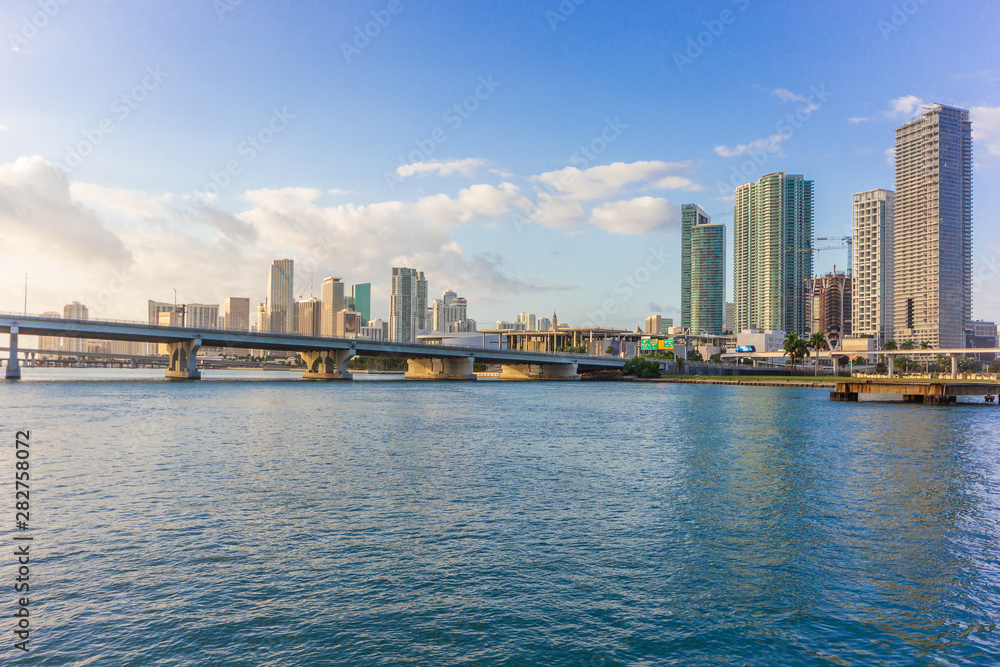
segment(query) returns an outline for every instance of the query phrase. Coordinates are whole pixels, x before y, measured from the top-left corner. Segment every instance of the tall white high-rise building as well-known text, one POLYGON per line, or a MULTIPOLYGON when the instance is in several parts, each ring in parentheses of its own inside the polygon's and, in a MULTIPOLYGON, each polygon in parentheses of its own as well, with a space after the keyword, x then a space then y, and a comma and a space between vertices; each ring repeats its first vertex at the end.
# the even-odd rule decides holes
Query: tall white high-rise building
POLYGON ((852 229, 853 240, 852 293, 852 322, 854 335, 871 337, 877 340, 879 346, 894 338, 894 210, 895 192, 882 189, 874 189, 853 194, 852 229))
MULTIPOLYGON (((67 319, 84 320, 89 320, 89 311, 87 307, 79 302, 75 301, 64 306, 63 318, 67 319)), ((63 337, 61 350, 68 352, 86 352, 88 348, 88 342, 86 339, 70 337, 63 337)))
POLYGON ((415 342, 418 330, 426 330, 427 292, 427 283, 423 272, 414 269, 392 267, 389 325, 389 339, 393 342, 415 342))
POLYGON ((692 334, 722 334, 725 322, 725 245, 726 231, 724 223, 712 223, 711 219, 697 204, 682 205, 681 234, 681 326, 689 329, 692 334))
POLYGON ((294 260, 290 259, 273 260, 269 272, 267 292, 267 315, 268 331, 274 333, 294 333, 297 329, 297 312, 296 303, 293 295, 294 281, 294 260))
POLYGON ((894 245, 894 275, 895 301, 894 334, 897 339, 930 343, 933 348, 959 348, 963 346, 965 331, 972 317, 972 141, 969 111, 937 104, 923 106, 919 115, 897 129, 895 155, 896 172, 894 245))
POLYGON ((321 293, 322 309, 321 336, 333 337, 336 332, 336 314, 345 309, 345 287, 340 278, 334 277, 327 277, 322 284, 321 293))
POLYGON ((526 331, 537 331, 537 318, 534 313, 522 312, 517 316, 517 321, 526 324, 526 331))
POLYGON ((435 299, 432 306, 432 315, 431 330, 438 332, 450 332, 450 324, 467 319, 467 300, 463 297, 458 297, 454 291, 446 291, 441 299, 435 299))
POLYGON ((738 186, 735 194, 734 211, 734 289, 736 333, 749 329, 804 334, 810 329, 806 319, 806 281, 812 277, 813 203, 813 181, 782 172, 765 175, 759 181, 738 186))

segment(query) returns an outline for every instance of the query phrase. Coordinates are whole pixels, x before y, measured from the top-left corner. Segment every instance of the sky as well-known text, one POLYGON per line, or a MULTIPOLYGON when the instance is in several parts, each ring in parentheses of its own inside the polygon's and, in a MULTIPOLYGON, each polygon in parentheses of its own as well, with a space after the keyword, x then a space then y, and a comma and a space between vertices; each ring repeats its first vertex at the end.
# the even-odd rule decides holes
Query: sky
MULTIPOLYGON (((263 302, 271 259, 296 260, 296 297, 318 295, 323 277, 372 284, 372 317, 388 317, 391 266, 425 270, 431 299, 450 289, 469 300, 469 314, 483 329, 527 311, 575 325, 640 326, 651 313, 680 319, 680 205, 693 202, 729 226, 727 284, 732 290, 732 196, 735 186, 781 170, 814 180, 816 236, 849 236, 852 193, 893 186, 894 130, 930 102, 970 109, 974 135, 974 318, 998 321, 1000 314, 1000 7, 994 0, 876 0, 824 3, 747 0, 636 3, 636 7, 594 0, 513 0, 503 3, 388 0, 277 3, 251 0, 5 0, 0 9, 0 311, 22 312, 37 313, 55 310, 74 300, 89 306, 91 318, 144 320, 147 300, 221 303, 232 295, 263 302)), ((835 240, 815 255, 816 274, 846 267, 847 252, 835 240)))

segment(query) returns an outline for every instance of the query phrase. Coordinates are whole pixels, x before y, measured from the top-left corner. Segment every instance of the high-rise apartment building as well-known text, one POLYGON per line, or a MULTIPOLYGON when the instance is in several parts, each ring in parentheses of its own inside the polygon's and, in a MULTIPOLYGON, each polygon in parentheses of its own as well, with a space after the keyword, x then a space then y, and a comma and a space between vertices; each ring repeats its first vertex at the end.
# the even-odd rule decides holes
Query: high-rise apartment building
POLYGON ((294 333, 297 329, 296 319, 297 315, 296 303, 293 295, 294 283, 294 259, 279 259, 272 261, 269 273, 267 292, 267 331, 274 333, 294 333))
POLYGON ((159 314, 162 312, 176 312, 180 313, 184 305, 162 302, 157 302, 152 300, 148 300, 148 324, 159 325, 160 321, 159 314))
POLYGON ((725 314, 725 225, 721 223, 712 223, 710 218, 697 204, 682 205, 681 236, 681 326, 687 328, 694 334, 719 334, 723 331, 725 314))
POLYGON ((765 175, 757 182, 740 185, 735 192, 734 213, 734 292, 736 333, 746 330, 784 331, 804 334, 809 328, 806 318, 806 281, 812 277, 813 201, 813 181, 782 172, 765 175))
MULTIPOLYGON (((38 336, 38 348, 42 350, 59 351, 62 346, 62 338, 57 336, 38 336)), ((42 317, 61 319, 63 315, 58 312, 53 311, 50 311, 42 313, 42 317)), ((40 355, 44 358, 51 356, 49 355, 40 355)))
POLYGON ((389 339, 393 342, 415 342, 418 330, 426 330, 427 292, 427 282, 422 271, 409 268, 400 268, 392 267, 389 325, 389 339))
POLYGON ((894 337, 894 212, 895 192, 881 189, 874 189, 853 194, 852 225, 853 246, 852 273, 852 326, 855 335, 869 336, 877 340, 879 347, 894 337))
POLYGON ((533 313, 523 312, 518 315, 518 321, 524 323, 526 326, 528 331, 537 331, 537 316, 533 313))
MULTIPOLYGON (((85 320, 89 320, 89 309, 84 305, 79 302, 75 301, 64 306, 63 317, 66 319, 85 320)), ((69 337, 63 337, 61 350, 68 352, 86 352, 88 349, 88 342, 86 339, 69 337)))
POLYGON ((250 330, 250 299, 241 297, 228 297, 224 303, 224 328, 229 330, 246 332, 250 330))
POLYGON ((919 115, 896 130, 895 166, 896 174, 894 244, 894 336, 900 339, 927 342, 936 348, 962 348, 966 328, 971 320, 972 298, 972 141, 969 111, 937 104, 923 106, 919 115))
POLYGON ((807 318, 810 324, 809 333, 824 333, 832 349, 841 338, 852 335, 852 279, 842 273, 832 273, 808 280, 807 318))
POLYGON ((458 297, 455 292, 450 290, 444 293, 442 299, 434 299, 432 307, 432 315, 431 330, 438 332, 449 332, 451 324, 467 319, 467 300, 463 297, 458 297))
POLYGON ((731 302, 727 302, 725 305, 725 314, 724 331, 734 333, 735 319, 735 304, 731 302))
POLYGON ((333 337, 336 332, 336 314, 345 308, 345 287, 340 278, 328 277, 323 282, 321 290, 322 312, 321 336, 333 337))
POLYGON ((345 307, 358 313, 366 324, 370 318, 371 308, 371 284, 369 283, 351 285, 347 290, 345 307))

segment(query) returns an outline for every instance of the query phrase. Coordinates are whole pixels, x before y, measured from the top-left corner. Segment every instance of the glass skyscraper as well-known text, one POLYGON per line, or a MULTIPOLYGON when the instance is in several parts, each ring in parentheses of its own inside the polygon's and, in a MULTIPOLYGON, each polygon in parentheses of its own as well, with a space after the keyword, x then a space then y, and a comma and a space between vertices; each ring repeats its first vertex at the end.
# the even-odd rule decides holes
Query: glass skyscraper
POLYGON ((426 318, 427 308, 427 282, 422 271, 408 268, 392 268, 389 325, 389 337, 392 342, 415 342, 418 330, 427 330, 426 318))
POLYGON ((895 260, 895 337, 900 341, 928 342, 934 348, 962 348, 965 344, 964 333, 971 320, 972 298, 972 142, 969 111, 937 104, 924 106, 919 115, 896 130, 895 260))
POLYGON ((721 223, 712 223, 710 217, 696 204, 682 205, 681 234, 681 256, 681 327, 690 328, 691 334, 721 334, 724 328, 725 310, 725 225, 721 223))
POLYGON ((734 289, 736 332, 749 329, 804 334, 809 330, 806 314, 807 280, 812 278, 813 200, 813 181, 804 179, 802 175, 791 175, 782 172, 765 175, 757 182, 740 185, 735 192, 734 213, 734 289))

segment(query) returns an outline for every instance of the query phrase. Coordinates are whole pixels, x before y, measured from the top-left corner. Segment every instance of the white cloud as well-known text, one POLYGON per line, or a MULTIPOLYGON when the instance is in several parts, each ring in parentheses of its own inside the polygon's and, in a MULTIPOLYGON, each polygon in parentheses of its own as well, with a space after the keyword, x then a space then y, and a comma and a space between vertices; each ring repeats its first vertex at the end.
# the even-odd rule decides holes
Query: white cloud
POLYGON ((7 248, 42 256, 56 255, 64 259, 82 263, 103 263, 117 266, 131 261, 131 254, 120 239, 96 212, 86 207, 74 197, 65 174, 40 156, 18 158, 14 163, 0 164, 0 229, 5 241, 13 241, 7 248))
POLYGON ((763 139, 758 139, 745 144, 730 146, 721 145, 715 147, 715 153, 723 157, 734 157, 755 152, 763 151, 780 156, 783 154, 781 150, 780 144, 791 136, 790 135, 778 133, 763 139))
POLYGON ((792 92, 786 89, 776 89, 771 92, 783 102, 800 102, 806 104, 803 108, 803 112, 810 112, 818 110, 820 108, 818 104, 801 95, 792 92))
POLYGON ((664 199, 645 196, 631 200, 612 202, 599 206, 592 211, 590 222, 595 226, 611 233, 636 235, 645 234, 664 234, 675 235, 680 218, 680 210, 678 206, 664 199))
POLYGON ((450 176, 456 174, 471 179, 479 170, 488 166, 487 161, 475 158, 466 158, 466 159, 446 161, 432 161, 420 163, 414 163, 407 165, 402 165, 396 169, 396 174, 404 178, 415 175, 437 174, 441 176, 450 176))
POLYGON ((866 117, 852 117, 848 119, 848 123, 855 124, 859 124, 870 121, 870 119, 866 117))
POLYGON ((973 138, 976 147, 983 147, 988 155, 1000 158, 1000 107, 977 106, 970 109, 970 116, 972 123, 973 138))
POLYGON ((886 158, 886 163, 891 167, 895 168, 895 150, 893 146, 885 150, 884 154, 886 158))
POLYGON ((895 99, 890 102, 890 109, 882 113, 884 116, 891 119, 908 118, 912 116, 924 103, 921 98, 913 95, 907 95, 895 99))

